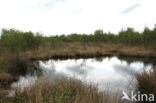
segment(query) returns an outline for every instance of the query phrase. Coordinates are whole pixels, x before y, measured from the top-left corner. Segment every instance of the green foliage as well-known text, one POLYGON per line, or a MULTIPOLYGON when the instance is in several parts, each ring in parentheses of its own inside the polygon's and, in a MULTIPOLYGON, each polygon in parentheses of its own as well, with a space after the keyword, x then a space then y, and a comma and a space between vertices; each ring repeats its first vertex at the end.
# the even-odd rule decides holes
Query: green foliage
POLYGON ((83 42, 81 43, 93 42, 97 43, 97 42, 114 43, 120 43, 128 45, 140 45, 151 46, 155 46, 156 42, 156 27, 152 30, 150 30, 146 28, 145 29, 143 33, 140 33, 136 31, 132 28, 128 28, 125 30, 121 30, 118 34, 114 34, 109 32, 108 33, 104 33, 103 30, 97 30, 93 33, 95 34, 86 35, 88 34, 76 34, 76 33, 69 35, 65 36, 65 35, 58 36, 54 36, 50 37, 50 39, 49 40, 53 42, 53 44, 57 45, 55 44, 59 43, 58 44, 61 42, 83 42))
POLYGON ((52 49, 55 49, 63 46, 65 42, 80 42, 84 44, 89 42, 98 43, 96 42, 114 43, 129 45, 141 45, 148 46, 154 48, 156 48, 156 25, 155 28, 151 30, 146 27, 142 33, 137 32, 132 28, 128 28, 125 30, 121 30, 118 34, 114 34, 109 32, 107 33, 103 32, 103 30, 97 30, 93 33, 95 34, 77 34, 75 33, 70 35, 66 35, 46 37, 41 36, 41 34, 37 33, 35 34, 31 32, 24 32, 13 29, 8 29, 10 30, 4 29, 2 31, 0 42, 0 46, 5 48, 13 52, 23 51, 24 50, 31 49, 35 49, 46 42, 50 42, 48 43, 50 44, 52 49))
POLYGON ((143 34, 143 38, 145 45, 149 45, 156 44, 156 27, 152 30, 150 30, 150 29, 146 27, 144 30, 143 34))
POLYGON ((143 43, 142 40, 142 36, 139 32, 133 31, 135 30, 131 28, 127 28, 127 30, 119 32, 118 38, 119 40, 119 42, 126 44, 130 44, 134 45, 135 44, 139 44, 143 43))
POLYGON ((7 29, 3 29, 2 32, 1 36, 0 45, 2 47, 4 47, 8 49, 13 52, 17 52, 22 50, 31 49, 29 48, 34 48, 38 47, 42 42, 43 44, 43 39, 44 39, 41 35, 37 34, 35 35, 31 32, 23 32, 16 30, 12 29, 8 30, 7 29))

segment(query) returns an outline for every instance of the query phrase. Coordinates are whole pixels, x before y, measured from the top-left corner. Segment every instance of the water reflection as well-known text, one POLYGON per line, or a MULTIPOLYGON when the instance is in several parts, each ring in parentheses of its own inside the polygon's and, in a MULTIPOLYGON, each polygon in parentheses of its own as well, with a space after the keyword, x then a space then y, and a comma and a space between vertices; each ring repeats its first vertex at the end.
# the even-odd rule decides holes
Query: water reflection
POLYGON ((79 75, 80 75, 84 78, 86 78, 86 77, 91 70, 94 69, 93 67, 88 65, 86 62, 83 62, 78 64, 72 65, 72 64, 68 66, 67 65, 65 69, 67 69, 67 71, 71 72, 69 73, 76 75, 74 76, 79 75))
POLYGON ((117 73, 122 75, 123 76, 135 76, 136 71, 135 68, 130 66, 118 64, 114 64, 113 67, 114 71, 117 73))
MULTIPOLYGON (((43 71, 42 76, 46 76, 50 77, 52 81, 58 79, 64 78, 66 77, 71 78, 73 77, 89 83, 98 84, 99 91, 107 88, 111 88, 111 90, 122 90, 133 89, 132 85, 135 81, 135 75, 137 72, 141 72, 143 69, 148 70, 152 68, 152 65, 150 64, 144 65, 144 63, 139 61, 130 63, 130 64, 123 60, 121 60, 116 57, 111 57, 113 58, 104 58, 100 59, 100 61, 95 58, 91 59, 80 59, 76 60, 72 59, 64 60, 50 60, 45 62, 41 61, 39 61, 39 65, 41 69, 42 68, 43 71)), ((18 82, 13 85, 20 83, 20 79, 19 82, 18 82)))

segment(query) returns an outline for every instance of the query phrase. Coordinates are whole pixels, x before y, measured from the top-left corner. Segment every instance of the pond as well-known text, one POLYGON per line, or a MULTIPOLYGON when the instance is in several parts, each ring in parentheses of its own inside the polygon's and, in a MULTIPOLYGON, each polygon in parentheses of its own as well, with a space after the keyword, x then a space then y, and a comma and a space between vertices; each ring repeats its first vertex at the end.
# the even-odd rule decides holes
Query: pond
MULTIPOLYGON (((84 59, 76 59, 58 60, 39 61, 39 67, 40 67, 42 71, 42 76, 48 77, 53 81, 59 78, 59 79, 64 78, 75 78, 83 81, 87 83, 90 83, 98 86, 99 91, 103 90, 120 91, 127 91, 131 89, 135 89, 135 85, 136 79, 135 77, 136 73, 142 72, 144 70, 148 71, 148 70, 152 69, 153 66, 152 63, 144 64, 144 62, 142 61, 136 61, 129 63, 124 60, 120 60, 118 57, 114 56, 115 57, 94 58, 84 59)), ((41 76, 37 76, 36 73, 30 75, 29 72, 27 75, 23 76, 20 77, 19 81, 16 82, 12 84, 13 89, 14 88, 19 87, 23 88, 29 86, 35 82, 41 76)))

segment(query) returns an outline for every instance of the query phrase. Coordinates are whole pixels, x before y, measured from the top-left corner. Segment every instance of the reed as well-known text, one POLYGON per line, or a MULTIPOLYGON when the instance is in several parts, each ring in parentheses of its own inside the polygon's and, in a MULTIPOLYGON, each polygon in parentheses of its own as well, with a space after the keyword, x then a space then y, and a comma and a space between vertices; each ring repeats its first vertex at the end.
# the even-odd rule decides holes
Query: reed
POLYGON ((105 91, 99 92, 97 87, 95 85, 87 84, 79 80, 73 79, 65 79, 57 80, 53 82, 47 79, 43 79, 38 81, 33 86, 26 88, 21 92, 18 88, 16 91, 16 96, 8 98, 4 99, 6 100, 1 101, 1 103, 7 103, 11 102, 16 103, 121 103, 121 102, 120 98, 116 95, 112 96, 108 95, 105 91))
MULTIPOLYGON (((154 94, 156 97, 156 70, 154 69, 150 70, 152 71, 143 71, 143 72, 138 74, 137 77, 137 88, 135 88, 143 94, 154 94)), ((156 98, 155 101, 156 103, 156 98)))

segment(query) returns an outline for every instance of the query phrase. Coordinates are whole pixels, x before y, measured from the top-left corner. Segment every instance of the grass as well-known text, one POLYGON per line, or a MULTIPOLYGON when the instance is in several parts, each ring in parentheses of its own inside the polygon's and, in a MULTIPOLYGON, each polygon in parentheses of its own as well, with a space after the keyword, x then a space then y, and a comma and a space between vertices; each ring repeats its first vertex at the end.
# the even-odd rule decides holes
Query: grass
POLYGON ((94 43, 90 42, 85 44, 85 45, 79 42, 75 42, 71 43, 64 43, 63 46, 61 46, 55 49, 52 49, 50 45, 47 44, 47 45, 40 46, 38 49, 32 50, 28 50, 24 52, 20 52, 19 54, 21 57, 24 56, 30 59, 34 60, 38 60, 55 59, 59 59, 76 58, 83 58, 96 57, 109 56, 118 55, 128 57, 126 56, 135 57, 154 57, 156 56, 156 52, 155 51, 151 49, 147 49, 143 46, 140 45, 139 47, 135 46, 128 46, 121 44, 117 44, 99 43, 94 43))
POLYGON ((8 103, 12 102, 17 103, 109 103, 121 103, 120 97, 116 96, 110 96, 109 94, 109 98, 107 93, 103 91, 104 92, 99 92, 97 87, 93 85, 84 83, 78 80, 74 79, 67 79, 57 80, 53 82, 52 82, 48 79, 41 79, 37 81, 35 85, 31 86, 32 87, 25 88, 23 92, 17 89, 15 94, 17 95, 14 97, 6 98, 2 100, 1 99, 1 103, 8 103))
POLYGON ((9 74, 14 76, 19 75, 24 75, 27 69, 27 67, 28 67, 30 62, 28 58, 25 56, 23 55, 22 57, 21 55, 8 52, 2 51, 4 52, 0 54, 0 57, 4 58, 3 59, 3 68, 1 72, 9 73, 9 74))
MULTIPOLYGON (((138 81, 137 86, 137 90, 141 92, 143 94, 154 94, 156 97, 156 70, 154 69, 150 70, 152 71, 145 71, 141 73, 140 72, 137 76, 137 83, 138 81)), ((155 101, 156 103, 156 99, 155 97, 155 101)), ((151 103, 153 103, 152 101, 151 103)))
POLYGON ((4 73, 0 72, 0 97, 1 97, 8 94, 10 89, 11 89, 10 85, 12 85, 10 84, 16 80, 13 76, 9 75, 11 74, 6 73, 2 72, 4 73))
POLYGON ((137 75, 138 87, 137 85, 138 90, 140 90, 145 93, 154 93, 156 96, 156 70, 151 70, 153 71, 147 71, 149 72, 145 71, 144 72, 137 75))

